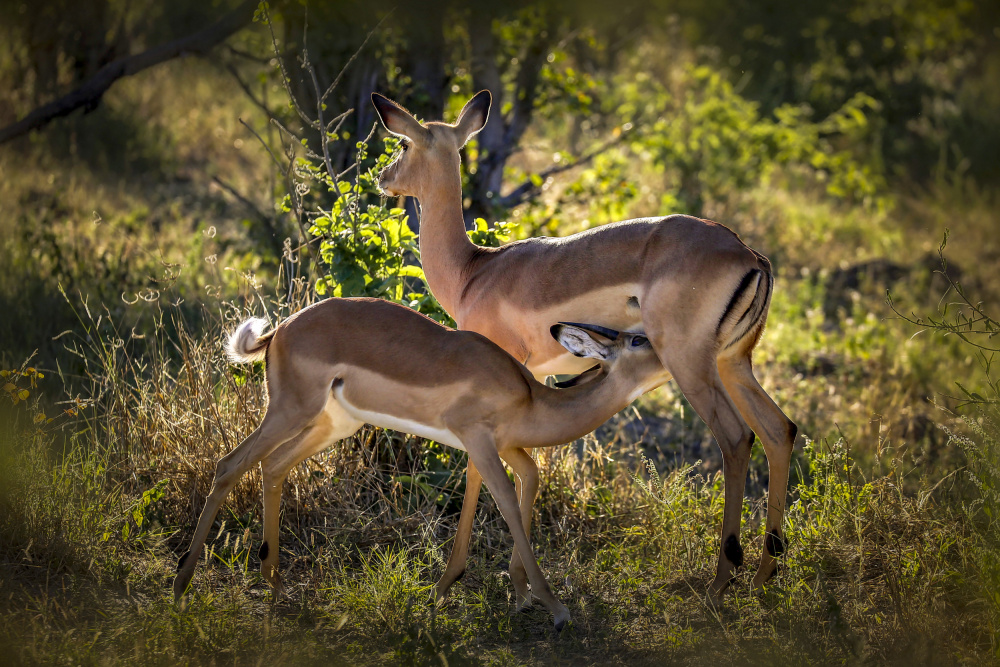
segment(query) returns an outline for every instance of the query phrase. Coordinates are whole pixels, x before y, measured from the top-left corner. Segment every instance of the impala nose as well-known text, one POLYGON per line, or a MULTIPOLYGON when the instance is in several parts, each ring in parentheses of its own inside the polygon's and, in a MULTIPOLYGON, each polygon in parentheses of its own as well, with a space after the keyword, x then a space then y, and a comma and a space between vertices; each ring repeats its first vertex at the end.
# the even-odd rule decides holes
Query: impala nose
POLYGON ((385 194, 389 196, 398 196, 398 194, 393 187, 393 183, 395 179, 395 164, 391 164, 382 170, 377 181, 378 188, 385 194))

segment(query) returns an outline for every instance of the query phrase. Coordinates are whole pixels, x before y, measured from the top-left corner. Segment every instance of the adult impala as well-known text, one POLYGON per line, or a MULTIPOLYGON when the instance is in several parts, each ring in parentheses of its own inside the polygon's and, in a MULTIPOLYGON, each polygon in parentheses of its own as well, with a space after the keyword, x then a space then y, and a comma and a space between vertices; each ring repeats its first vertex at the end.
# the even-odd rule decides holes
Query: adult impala
MULTIPOLYGON (((522 503, 506 476, 501 457, 521 476, 529 476, 534 464, 524 449, 559 445, 587 434, 648 389, 662 382, 663 369, 645 336, 583 325, 556 324, 550 334, 575 355, 596 359, 607 369, 587 374, 586 381, 565 389, 550 388, 536 381, 524 366, 480 334, 449 329, 403 306, 372 299, 328 299, 306 308, 284 321, 274 331, 261 335, 264 320, 249 319, 231 336, 228 351, 235 362, 266 359, 267 412, 257 429, 217 464, 213 487, 198 522, 189 551, 180 558, 172 589, 177 600, 185 592, 219 507, 243 475, 261 461, 264 487, 264 540, 260 552, 264 576, 278 589, 278 514, 283 480, 294 465, 357 431, 365 422, 422 436, 465 451, 474 465, 466 500, 485 480, 513 536, 517 558, 528 572, 518 604, 530 604, 527 585, 553 614, 557 631, 570 619, 568 609, 554 597, 533 555, 526 529, 534 496, 522 503)), ((465 551, 454 550, 449 567, 437 588, 441 597, 464 569, 465 551)))
MULTIPOLYGON (((765 546, 752 586, 759 587, 773 575, 784 546, 782 527, 789 463, 797 429, 759 385, 752 371, 751 354, 764 329, 773 283, 769 260, 746 246, 729 228, 713 222, 681 215, 623 221, 562 238, 532 238, 495 248, 476 247, 464 232, 459 149, 487 123, 491 96, 484 90, 467 102, 455 124, 432 122, 422 124, 399 105, 376 93, 371 96, 385 129, 403 139, 403 152, 381 175, 379 185, 386 194, 413 196, 420 202, 420 257, 430 290, 461 328, 482 333, 523 363, 535 376, 578 373, 585 367, 547 334, 551 323, 565 320, 592 322, 623 331, 644 329, 664 368, 715 435, 723 455, 725 483, 725 507, 717 572, 709 590, 712 599, 718 601, 744 559, 739 537, 744 487, 755 432, 760 437, 769 463, 769 483, 765 546)), ((476 508, 463 505, 461 522, 476 508)))

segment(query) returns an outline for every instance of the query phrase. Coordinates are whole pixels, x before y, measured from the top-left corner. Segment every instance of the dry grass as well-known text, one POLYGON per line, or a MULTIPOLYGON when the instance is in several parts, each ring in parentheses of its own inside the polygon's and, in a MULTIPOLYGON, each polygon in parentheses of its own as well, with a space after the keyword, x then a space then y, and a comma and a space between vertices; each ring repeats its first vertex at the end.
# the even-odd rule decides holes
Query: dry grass
MULTIPOLYGON (((2 368, 12 369, 38 345, 45 378, 13 377, 30 397, 14 406, 0 393, 0 649, 17 664, 213 663, 604 664, 980 664, 1000 660, 1000 583, 995 500, 969 483, 967 461, 995 460, 998 443, 933 405, 956 379, 976 388, 983 379, 972 357, 954 342, 918 335, 883 305, 887 287, 908 310, 934 309, 940 291, 921 257, 933 249, 945 225, 953 229, 955 261, 988 301, 995 298, 995 208, 991 196, 958 183, 904 198, 897 208, 873 214, 772 185, 741 194, 716 213, 774 259, 780 273, 767 332, 756 359, 761 382, 812 441, 796 450, 787 527, 791 546, 778 579, 761 594, 751 593, 745 572, 720 610, 705 606, 704 595, 717 555, 722 499, 719 455, 706 426, 670 386, 651 394, 589 438, 539 455, 543 476, 532 536, 544 571, 573 614, 574 624, 558 638, 542 608, 513 616, 506 570, 511 540, 487 493, 474 531, 470 567, 444 608, 428 606, 429 588, 442 571, 458 515, 465 455, 404 435, 368 428, 295 469, 284 489, 281 564, 291 597, 274 601, 256 571, 260 529, 260 474, 250 473, 222 509, 186 611, 173 609, 168 590, 177 556, 187 542, 210 485, 215 461, 255 428, 264 407, 260 370, 229 367, 222 351, 223 333, 251 310, 281 317, 308 300, 302 283, 275 299, 256 288, 258 269, 271 285, 286 284, 265 267, 235 219, 248 214, 224 192, 199 176, 211 166, 224 181, 272 206, 273 176, 237 142, 236 116, 250 117, 221 78, 204 74, 189 86, 184 63, 174 63, 145 85, 125 86, 80 127, 94 129, 123 117, 141 118, 122 154, 90 155, 80 131, 63 157, 41 150, 0 156, 0 212, 5 271, 0 276, 2 368), (973 436, 964 451, 938 427, 942 422, 973 436), (145 178, 117 178, 116 160, 145 173, 145 178), (191 180, 157 181, 168 170, 191 180), (897 276, 881 260, 906 269, 897 276)), ((767 467, 758 449, 752 463, 744 514, 748 564, 758 556, 767 467)), ((639 183, 638 214, 661 204, 651 183, 639 183)))
MULTIPOLYGON (((996 621, 984 596, 986 551, 974 514, 962 509, 970 489, 955 474, 933 487, 919 479, 912 457, 883 449, 880 465, 867 473, 852 460, 850 450, 876 447, 871 442, 811 441, 799 455, 788 520, 790 548, 780 575, 761 595, 749 592, 749 574, 742 575, 721 610, 705 606, 704 593, 716 555, 723 496, 717 466, 654 464, 644 458, 661 446, 657 417, 681 418, 669 396, 641 405, 645 421, 625 412, 596 435, 541 456, 543 480, 532 536, 545 573, 574 615, 574 625, 557 638, 543 609, 511 616, 511 591, 505 572, 511 542, 495 507, 487 497, 474 533, 469 571, 441 610, 428 606, 429 587, 442 570, 457 516, 464 456, 408 437, 369 428, 296 469, 285 486, 281 563, 291 595, 273 601, 255 570, 260 531, 258 474, 249 474, 224 507, 209 546, 211 557, 197 572, 191 605, 179 614, 168 598, 173 566, 208 492, 215 460, 253 429, 264 405, 260 372, 228 366, 221 351, 222 332, 246 312, 233 304, 217 303, 204 313, 202 334, 191 333, 178 308, 157 315, 176 335, 129 339, 105 315, 84 312, 75 348, 85 372, 76 415, 39 427, 31 423, 44 402, 5 407, 2 513, 1 644, 22 664, 72 659, 88 663, 244 662, 279 659, 290 662, 533 663, 837 663, 980 663, 996 655, 996 621)), ((756 461, 745 512, 748 564, 759 552, 764 468, 756 461)))

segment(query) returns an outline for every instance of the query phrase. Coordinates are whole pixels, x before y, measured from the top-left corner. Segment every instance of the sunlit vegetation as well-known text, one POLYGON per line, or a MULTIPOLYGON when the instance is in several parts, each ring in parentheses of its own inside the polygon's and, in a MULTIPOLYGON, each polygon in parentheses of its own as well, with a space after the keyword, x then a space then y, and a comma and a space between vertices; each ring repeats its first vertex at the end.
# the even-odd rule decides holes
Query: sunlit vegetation
MULTIPOLYGON (((206 59, 175 60, 117 82, 90 113, 76 112, 0 149, 0 647, 15 664, 221 663, 592 664, 986 664, 1000 659, 1000 391, 996 369, 1000 242, 997 10, 989 3, 851 1, 847 4, 660 2, 582 8, 445 5, 387 14, 381 3, 319 3, 270 6, 206 59), (292 471, 283 498, 281 563, 289 596, 275 600, 257 572, 261 532, 260 475, 249 474, 223 507, 185 608, 173 607, 169 581, 210 487, 215 461, 255 428, 265 407, 261 368, 229 366, 221 347, 225 334, 248 313, 277 320, 320 298, 363 295, 393 300, 449 322, 422 280, 413 205, 380 196, 374 180, 400 146, 372 131, 371 88, 405 101, 420 117, 453 119, 471 92, 493 87, 503 134, 483 133, 465 148, 463 170, 469 235, 483 246, 535 235, 561 235, 628 217, 689 213, 724 222, 773 261, 777 278, 768 326, 754 360, 764 387, 800 427, 790 486, 787 553, 774 583, 755 594, 743 572, 720 609, 706 604, 722 512, 721 457, 707 428, 672 384, 650 393, 586 439, 538 455, 543 478, 531 536, 542 567, 575 620, 557 637, 543 609, 515 615, 506 570, 512 541, 489 494, 483 494, 467 572, 443 607, 429 605, 432 586, 444 568, 464 489, 465 453, 370 426, 292 471)), ((2 29, 12 48, 0 57, 0 82, 13 93, 0 102, 0 126, 16 120, 95 73, 87 48, 115 57, 176 37, 220 10, 188 1, 144 19, 130 3, 108 2, 92 15, 23 11, 2 29), (81 21, 106 26, 103 46, 63 38, 54 56, 38 45, 81 21)), ((744 504, 744 545, 751 567, 761 551, 767 467, 756 449, 744 504)))

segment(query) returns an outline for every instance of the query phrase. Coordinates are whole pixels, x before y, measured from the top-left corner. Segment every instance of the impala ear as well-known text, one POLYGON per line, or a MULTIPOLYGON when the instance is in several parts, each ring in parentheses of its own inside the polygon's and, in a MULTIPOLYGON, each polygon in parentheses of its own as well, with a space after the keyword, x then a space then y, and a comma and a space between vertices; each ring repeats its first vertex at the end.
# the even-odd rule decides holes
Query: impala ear
POLYGON ((371 98, 382 124, 386 130, 392 134, 415 140, 421 137, 426 131, 414 117, 399 104, 378 93, 373 92, 371 98))
POLYGON ((560 323, 550 327, 550 333, 563 347, 576 356, 604 360, 608 358, 610 351, 608 346, 598 341, 587 331, 574 325, 560 323))
POLYGON ((467 102, 454 126, 456 135, 461 145, 463 145, 483 128, 487 122, 492 98, 489 90, 482 90, 467 102))

